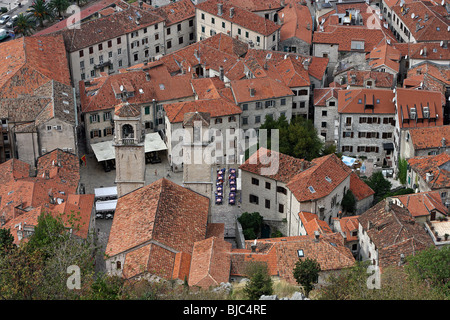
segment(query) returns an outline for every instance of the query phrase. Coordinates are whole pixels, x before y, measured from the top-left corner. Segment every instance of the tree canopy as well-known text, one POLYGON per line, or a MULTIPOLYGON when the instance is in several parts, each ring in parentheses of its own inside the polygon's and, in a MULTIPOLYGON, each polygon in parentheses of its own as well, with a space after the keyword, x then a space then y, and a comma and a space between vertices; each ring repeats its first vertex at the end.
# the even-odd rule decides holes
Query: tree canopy
POLYGON ((307 259, 299 258, 295 265, 293 272, 294 277, 299 285, 303 286, 306 295, 308 296, 310 292, 314 287, 314 284, 318 282, 319 273, 321 270, 320 265, 315 259, 305 258, 307 259))

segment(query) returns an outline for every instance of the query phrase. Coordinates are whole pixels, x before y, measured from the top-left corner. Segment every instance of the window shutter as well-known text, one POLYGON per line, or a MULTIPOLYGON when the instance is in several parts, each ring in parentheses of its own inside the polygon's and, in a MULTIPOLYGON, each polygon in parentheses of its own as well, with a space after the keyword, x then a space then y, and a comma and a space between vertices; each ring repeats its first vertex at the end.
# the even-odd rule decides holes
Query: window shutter
POLYGON ((106 113, 103 113, 103 121, 106 121, 106 113))
POLYGON ((92 123, 93 119, 91 114, 89 118, 90 118, 90 123, 92 123))
POLYGON ((353 146, 350 146, 350 152, 353 152, 353 146))
POLYGON ((98 132, 98 136, 101 137, 102 135, 101 134, 101 130, 99 128, 98 132))
POLYGON ((93 133, 93 131, 90 132, 90 133, 91 140, 94 136, 93 133))
POLYGON ((106 130, 107 129, 103 129, 103 135, 106 136, 107 135, 106 130))

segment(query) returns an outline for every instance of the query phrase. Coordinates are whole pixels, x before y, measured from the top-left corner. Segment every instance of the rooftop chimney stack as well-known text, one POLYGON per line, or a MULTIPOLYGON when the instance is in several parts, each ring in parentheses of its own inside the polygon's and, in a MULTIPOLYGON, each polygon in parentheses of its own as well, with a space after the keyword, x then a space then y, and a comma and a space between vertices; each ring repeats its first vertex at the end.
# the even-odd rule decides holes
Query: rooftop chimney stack
POLYGON ((392 198, 388 197, 385 200, 385 211, 388 212, 390 211, 391 207, 391 206, 393 202, 392 198))
POLYGON ((218 9, 218 16, 222 16, 223 12, 223 5, 222 3, 218 3, 217 5, 218 9))
POLYGON ((231 7, 230 10, 230 18, 233 18, 234 16, 234 7, 231 7))
POLYGON ((223 66, 220 66, 219 69, 219 77, 221 81, 224 81, 224 70, 223 66))
POLYGON ((319 241, 320 234, 319 231, 315 230, 317 231, 314 231, 314 241, 317 242, 319 241))
POLYGON ((251 251, 253 252, 256 252, 257 244, 256 238, 253 243, 252 241, 251 247, 251 251))

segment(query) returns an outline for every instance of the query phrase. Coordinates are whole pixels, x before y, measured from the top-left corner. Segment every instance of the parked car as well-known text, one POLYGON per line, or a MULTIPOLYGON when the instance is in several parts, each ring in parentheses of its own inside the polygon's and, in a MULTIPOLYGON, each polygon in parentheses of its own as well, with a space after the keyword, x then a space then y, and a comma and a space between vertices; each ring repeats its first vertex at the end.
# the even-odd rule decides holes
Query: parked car
POLYGON ((0 24, 2 24, 2 25, 6 23, 6 22, 10 20, 10 16, 8 15, 2 15, 4 16, 0 17, 0 24))
POLYGON ((11 20, 7 22, 5 26, 8 28, 12 28, 14 25, 14 21, 11 20))
POLYGON ((0 29, 0 41, 2 41, 10 36, 9 32, 5 29, 0 29))

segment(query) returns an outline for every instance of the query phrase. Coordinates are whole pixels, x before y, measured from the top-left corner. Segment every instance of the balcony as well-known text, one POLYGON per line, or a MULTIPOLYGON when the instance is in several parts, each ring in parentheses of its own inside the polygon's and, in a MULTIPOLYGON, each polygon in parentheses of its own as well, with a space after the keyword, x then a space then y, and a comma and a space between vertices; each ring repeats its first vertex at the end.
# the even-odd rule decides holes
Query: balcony
POLYGON ((102 62, 98 64, 96 64, 94 65, 94 69, 100 69, 106 67, 110 67, 112 64, 112 62, 108 60, 109 61, 102 62))
POLYGON ((123 145, 132 145, 136 144, 136 142, 134 138, 124 138, 121 140, 123 145))

